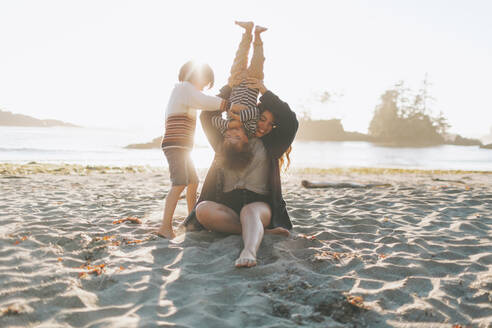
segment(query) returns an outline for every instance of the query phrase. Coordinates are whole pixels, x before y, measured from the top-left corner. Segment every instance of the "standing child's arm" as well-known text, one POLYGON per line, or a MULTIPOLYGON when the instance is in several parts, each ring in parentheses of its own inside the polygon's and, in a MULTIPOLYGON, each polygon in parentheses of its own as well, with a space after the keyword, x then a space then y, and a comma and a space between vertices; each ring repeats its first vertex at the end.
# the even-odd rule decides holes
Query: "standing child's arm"
POLYGON ((203 93, 190 84, 186 89, 188 94, 187 101, 187 105, 193 108, 199 109, 207 111, 215 111, 219 110, 224 111, 230 109, 230 102, 224 99, 214 96, 209 96, 203 93))

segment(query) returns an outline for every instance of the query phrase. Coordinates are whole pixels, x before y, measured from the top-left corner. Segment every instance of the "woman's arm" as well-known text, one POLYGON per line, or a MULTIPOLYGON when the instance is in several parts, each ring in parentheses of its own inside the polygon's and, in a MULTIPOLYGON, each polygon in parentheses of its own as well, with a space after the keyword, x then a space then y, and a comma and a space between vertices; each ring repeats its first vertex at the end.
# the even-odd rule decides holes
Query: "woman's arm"
POLYGON ((212 122, 213 118, 218 115, 222 115, 220 111, 213 112, 207 111, 203 111, 200 115, 201 124, 206 136, 215 152, 218 152, 221 145, 223 141, 223 136, 221 132, 214 127, 212 122))
POLYGON ((271 131, 271 133, 263 137, 262 139, 266 148, 267 148, 274 158, 280 158, 290 146, 294 139, 298 129, 298 121, 295 112, 292 111, 287 103, 283 101, 271 91, 266 91, 260 98, 261 106, 273 113, 277 127, 271 131))
MULTIPOLYGON (((210 112, 202 111, 200 118, 203 129, 206 135, 209 142, 215 151, 217 152, 219 148, 223 141, 223 136, 213 125, 213 118, 218 116, 216 115, 221 115, 221 111, 214 112, 210 112)), ((225 99, 229 99, 232 90, 229 85, 226 85, 220 89, 218 97, 225 99)))

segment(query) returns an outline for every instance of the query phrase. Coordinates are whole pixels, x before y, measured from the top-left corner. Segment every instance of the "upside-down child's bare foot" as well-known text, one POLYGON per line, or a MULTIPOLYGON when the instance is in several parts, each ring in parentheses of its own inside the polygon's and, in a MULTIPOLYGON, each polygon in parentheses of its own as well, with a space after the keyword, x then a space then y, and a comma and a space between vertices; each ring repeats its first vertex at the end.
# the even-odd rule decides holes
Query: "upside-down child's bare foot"
POLYGON ((255 31, 253 31, 257 34, 259 34, 268 30, 268 28, 257 25, 255 28, 255 31))
POLYGON ((290 236, 290 232, 286 229, 281 227, 275 227, 277 228, 269 229, 265 229, 265 234, 282 235, 280 236, 288 237, 290 236))
POLYGON ((243 28, 250 32, 252 31, 254 26, 254 22, 249 22, 235 21, 235 24, 238 25, 243 28))
POLYGON ((169 239, 174 239, 176 236, 172 228, 164 227, 162 224, 157 232, 157 235, 164 238, 169 239))
POLYGON ((239 268, 242 267, 251 267, 256 266, 257 263, 256 258, 256 254, 244 248, 239 257, 235 262, 235 266, 239 268))

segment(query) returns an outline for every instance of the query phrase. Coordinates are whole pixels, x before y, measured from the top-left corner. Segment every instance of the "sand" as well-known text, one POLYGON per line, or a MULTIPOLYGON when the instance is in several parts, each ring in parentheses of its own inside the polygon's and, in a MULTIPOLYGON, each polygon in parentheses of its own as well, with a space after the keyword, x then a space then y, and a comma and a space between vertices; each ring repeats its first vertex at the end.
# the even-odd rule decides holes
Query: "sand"
MULTIPOLYGON (((361 170, 311 170, 293 171, 284 177, 284 194, 294 224, 293 237, 266 236, 258 253, 259 266, 249 269, 235 269, 233 264, 240 251, 241 237, 207 232, 188 232, 169 242, 150 233, 159 225, 164 197, 169 187, 167 172, 159 170, 43 166, 32 164, 22 166, 0 165, 0 327, 153 327, 157 326, 200 327, 492 327, 492 173, 361 170), (391 187, 377 188, 305 189, 300 184, 303 179, 334 182, 389 183, 391 187), (143 224, 128 222, 112 223, 127 217, 138 217, 143 224)), ((177 223, 186 215, 185 202, 180 200, 177 223)))

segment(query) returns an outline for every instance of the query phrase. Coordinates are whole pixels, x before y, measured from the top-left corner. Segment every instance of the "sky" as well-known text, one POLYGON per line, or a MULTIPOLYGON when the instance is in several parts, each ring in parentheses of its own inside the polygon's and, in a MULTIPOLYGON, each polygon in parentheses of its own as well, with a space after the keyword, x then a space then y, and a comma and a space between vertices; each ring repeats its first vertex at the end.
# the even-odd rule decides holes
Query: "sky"
POLYGON ((436 113, 442 111, 451 125, 451 131, 471 138, 488 134, 492 126, 492 41, 492 1, 419 0, 409 1, 327 1, 121 1, 45 1, 1 0, 0 5, 0 109, 42 118, 58 119, 85 126, 155 130, 156 135, 162 134, 166 104, 181 65, 190 58, 209 63, 215 71, 216 85, 208 94, 215 94, 226 81, 236 48, 241 36, 241 29, 234 25, 234 20, 251 20, 270 29, 264 33, 265 63, 265 85, 287 102, 300 114, 308 110, 315 119, 340 118, 346 130, 366 132, 381 94, 402 79, 411 88, 418 89, 426 73, 432 85, 429 90, 435 99, 431 107, 436 113), (318 95, 326 91, 336 95, 329 103, 319 103, 318 95))

